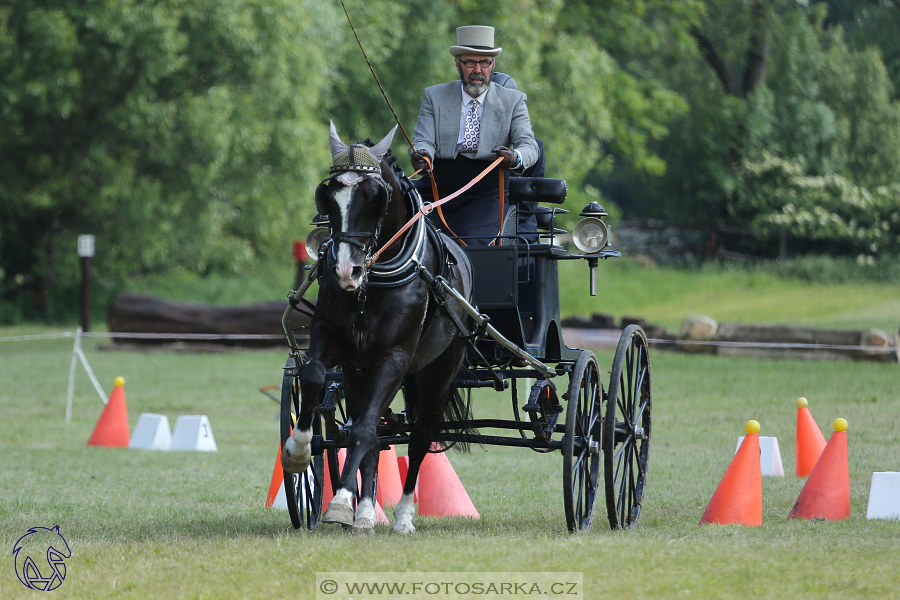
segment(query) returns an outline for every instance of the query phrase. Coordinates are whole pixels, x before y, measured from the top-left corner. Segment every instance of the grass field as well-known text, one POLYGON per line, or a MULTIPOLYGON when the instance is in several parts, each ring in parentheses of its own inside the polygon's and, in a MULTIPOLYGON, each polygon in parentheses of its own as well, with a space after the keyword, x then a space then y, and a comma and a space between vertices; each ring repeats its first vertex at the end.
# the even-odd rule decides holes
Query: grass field
MULTIPOLYGON (((0 343, 0 527, 8 558, 0 570, 0 598, 34 597, 17 579, 9 551, 30 526, 59 527, 72 549, 65 582, 53 593, 62 598, 314 598, 317 571, 582 572, 586 598, 897 598, 900 592, 900 521, 866 521, 865 514, 872 471, 900 470, 900 369, 896 364, 778 361, 657 353, 652 354, 654 412, 648 495, 637 530, 617 533, 605 528, 602 506, 593 531, 577 535, 566 533, 562 501, 562 462, 559 454, 539 455, 526 449, 486 448, 449 456, 481 515, 481 520, 419 518, 415 537, 398 537, 379 525, 374 539, 360 539, 328 525, 312 534, 292 531, 286 512, 263 508, 277 449, 276 407, 257 388, 279 381, 284 352, 252 351, 217 354, 99 351, 96 340, 86 341, 86 354, 108 394, 115 376, 125 376, 131 428, 142 411, 166 414, 172 424, 182 414, 208 414, 219 449, 217 453, 169 453, 96 448, 85 446, 103 405, 79 366, 72 423, 64 424, 66 387, 72 342, 68 339, 0 343), (794 478, 795 399, 803 395, 827 438, 834 417, 848 419, 852 517, 844 522, 786 521, 786 517, 805 480, 794 478), (763 435, 778 436, 787 478, 763 478, 764 524, 759 528, 696 525, 729 462, 746 419, 760 420, 763 435)), ((476 417, 509 417, 509 398, 486 392, 474 397, 476 417)), ((0 337, 51 330, 17 327, 0 329, 0 337)), ((599 351, 601 369, 608 370, 613 355, 599 351)))
POLYGON ((795 278, 782 278, 764 271, 726 270, 715 268, 684 270, 658 268, 627 259, 614 259, 601 262, 598 268, 598 297, 588 295, 588 270, 582 261, 564 262, 561 267, 560 292, 563 314, 589 314, 600 311, 619 317, 626 316, 640 317, 677 333, 681 319, 690 314, 704 314, 720 322, 772 323, 824 328, 853 329, 881 328, 895 334, 900 324, 900 285, 884 283, 813 283, 795 278))

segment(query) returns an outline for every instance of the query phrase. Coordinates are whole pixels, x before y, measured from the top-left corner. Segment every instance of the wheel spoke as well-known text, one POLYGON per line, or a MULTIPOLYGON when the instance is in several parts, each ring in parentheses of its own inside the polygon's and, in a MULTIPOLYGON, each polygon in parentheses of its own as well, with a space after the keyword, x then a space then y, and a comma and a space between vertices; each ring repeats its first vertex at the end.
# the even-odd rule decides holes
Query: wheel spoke
POLYGON ((644 413, 646 409, 649 404, 649 398, 645 398, 641 403, 640 408, 634 420, 634 425, 636 425, 642 421, 644 413))

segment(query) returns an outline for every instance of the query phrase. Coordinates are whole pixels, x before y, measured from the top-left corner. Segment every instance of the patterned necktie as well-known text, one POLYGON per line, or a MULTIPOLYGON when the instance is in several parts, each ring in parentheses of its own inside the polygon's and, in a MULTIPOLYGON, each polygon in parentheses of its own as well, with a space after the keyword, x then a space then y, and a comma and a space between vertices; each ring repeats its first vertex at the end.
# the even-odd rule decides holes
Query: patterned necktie
POLYGON ((471 106, 466 116, 463 144, 461 150, 462 153, 476 152, 478 144, 480 129, 480 123, 477 117, 477 109, 479 104, 477 99, 473 99, 471 106))

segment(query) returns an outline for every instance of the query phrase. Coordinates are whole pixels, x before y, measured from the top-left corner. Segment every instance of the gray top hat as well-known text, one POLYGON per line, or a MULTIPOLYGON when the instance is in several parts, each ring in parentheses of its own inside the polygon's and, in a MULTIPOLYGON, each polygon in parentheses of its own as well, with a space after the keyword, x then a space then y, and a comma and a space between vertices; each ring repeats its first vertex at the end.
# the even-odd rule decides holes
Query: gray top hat
POLYGON ((450 55, 457 56, 469 54, 474 55, 497 56, 502 52, 502 48, 498 47, 494 47, 494 27, 486 26, 472 25, 474 26, 464 26, 457 28, 457 45, 450 47, 450 55))

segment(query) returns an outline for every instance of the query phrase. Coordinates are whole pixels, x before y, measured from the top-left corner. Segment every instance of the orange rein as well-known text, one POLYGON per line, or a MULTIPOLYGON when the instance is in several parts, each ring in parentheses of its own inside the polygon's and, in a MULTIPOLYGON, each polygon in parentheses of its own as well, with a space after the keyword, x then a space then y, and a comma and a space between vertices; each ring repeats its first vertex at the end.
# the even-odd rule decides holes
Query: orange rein
MULTIPOLYGON (((424 159, 428 165, 429 175, 431 179, 434 202, 425 205, 379 249, 371 257, 366 266, 369 267, 378 260, 382 252, 394 242, 423 215, 430 213, 432 209, 437 208, 442 220, 443 216, 438 208, 443 204, 455 198, 466 191, 483 178, 505 158, 500 156, 477 176, 464 186, 455 192, 442 199, 438 199, 438 193, 435 180, 431 171, 431 162, 426 154, 424 159)), ((500 172, 501 182, 501 227, 502 229, 503 187, 503 168, 500 172)), ((419 170, 412 174, 414 176, 422 170, 419 170)))

